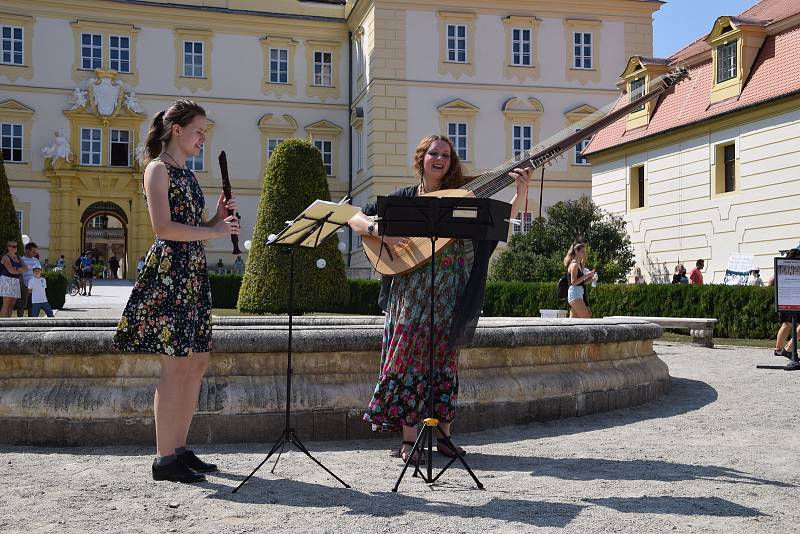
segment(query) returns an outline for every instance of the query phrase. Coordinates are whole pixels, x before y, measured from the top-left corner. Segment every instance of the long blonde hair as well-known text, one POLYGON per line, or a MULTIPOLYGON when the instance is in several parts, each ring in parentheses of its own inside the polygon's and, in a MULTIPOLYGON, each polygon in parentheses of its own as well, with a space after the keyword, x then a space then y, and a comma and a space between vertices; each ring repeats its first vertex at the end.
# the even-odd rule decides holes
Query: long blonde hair
POLYGON ((571 262, 574 261, 577 255, 577 250, 581 248, 585 248, 587 242, 578 240, 574 242, 570 247, 568 251, 563 260, 564 267, 568 267, 571 262))

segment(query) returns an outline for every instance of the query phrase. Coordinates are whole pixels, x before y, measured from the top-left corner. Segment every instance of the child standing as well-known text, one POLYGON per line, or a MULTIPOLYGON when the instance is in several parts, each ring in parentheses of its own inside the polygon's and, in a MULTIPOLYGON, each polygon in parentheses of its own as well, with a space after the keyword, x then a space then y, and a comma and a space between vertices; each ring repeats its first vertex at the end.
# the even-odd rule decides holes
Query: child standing
POLYGON ((31 312, 31 317, 38 318, 40 311, 43 309, 48 317, 55 317, 47 299, 46 292, 47 282, 42 276, 42 271, 41 267, 33 267, 33 277, 28 281, 27 286, 30 291, 32 307, 31 312))

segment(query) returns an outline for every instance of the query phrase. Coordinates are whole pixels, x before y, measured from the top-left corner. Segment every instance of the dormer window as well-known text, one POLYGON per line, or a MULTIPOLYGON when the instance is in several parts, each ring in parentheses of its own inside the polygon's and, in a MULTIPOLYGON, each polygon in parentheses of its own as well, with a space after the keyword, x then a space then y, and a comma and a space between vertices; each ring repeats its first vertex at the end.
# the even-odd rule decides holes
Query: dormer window
MULTIPOLYGON (((641 77, 635 79, 630 82, 630 102, 634 102, 644 96, 645 92, 646 77, 641 77)), ((630 111, 630 113, 635 113, 644 109, 644 105, 641 105, 630 111)))
POLYGON ((717 55, 717 84, 737 77, 737 40, 734 40, 719 46, 716 51, 717 55))

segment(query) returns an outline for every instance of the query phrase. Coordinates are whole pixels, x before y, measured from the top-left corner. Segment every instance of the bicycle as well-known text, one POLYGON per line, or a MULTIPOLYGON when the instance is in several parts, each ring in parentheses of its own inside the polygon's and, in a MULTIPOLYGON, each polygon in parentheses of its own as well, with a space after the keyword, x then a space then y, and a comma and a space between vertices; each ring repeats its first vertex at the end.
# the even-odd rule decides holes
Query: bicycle
POLYGON ((79 275, 79 271, 76 270, 74 275, 68 286, 68 292, 70 296, 77 296, 80 291, 81 287, 81 280, 79 275))

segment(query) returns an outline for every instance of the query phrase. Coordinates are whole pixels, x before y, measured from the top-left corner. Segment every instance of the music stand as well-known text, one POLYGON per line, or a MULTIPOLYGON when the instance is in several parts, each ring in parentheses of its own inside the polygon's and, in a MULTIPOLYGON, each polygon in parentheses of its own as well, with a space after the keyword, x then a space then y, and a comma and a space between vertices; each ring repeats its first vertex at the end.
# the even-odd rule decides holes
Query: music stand
POLYGON ((351 487, 313 456, 300 440, 291 424, 291 389, 293 372, 292 363, 292 337, 294 258, 294 249, 300 247, 313 249, 329 236, 335 234, 336 230, 348 222, 359 210, 355 207, 344 203, 346 198, 339 204, 318 200, 313 203, 292 221, 288 221, 286 228, 277 235, 271 237, 265 244, 279 247, 290 256, 290 266, 288 296, 288 336, 287 359, 285 427, 280 436, 264 459, 232 492, 236 493, 269 459, 275 452, 280 451, 271 471, 273 473, 287 443, 293 445, 307 456, 345 487, 351 487))
POLYGON ((488 240, 506 241, 508 234, 508 221, 512 205, 501 201, 489 198, 420 196, 416 197, 402 197, 392 196, 377 198, 378 234, 384 236, 407 237, 428 237, 431 243, 430 272, 430 325, 427 417, 392 491, 396 492, 417 450, 419 455, 427 454, 427 473, 423 473, 416 461, 413 477, 421 476, 426 484, 433 484, 458 459, 481 490, 483 486, 456 447, 442 429, 433 412, 433 398, 435 275, 435 241, 440 238, 488 240), (456 458, 452 458, 434 478, 432 455, 434 429, 438 430, 447 446, 456 453, 456 458))

